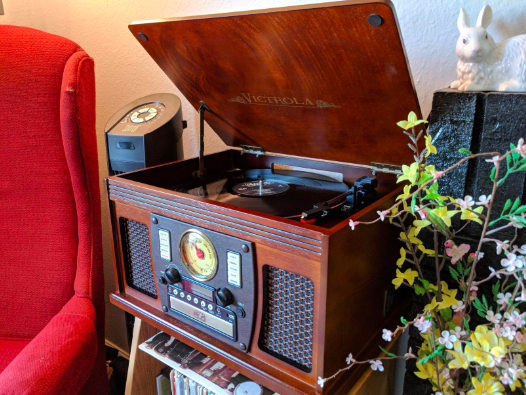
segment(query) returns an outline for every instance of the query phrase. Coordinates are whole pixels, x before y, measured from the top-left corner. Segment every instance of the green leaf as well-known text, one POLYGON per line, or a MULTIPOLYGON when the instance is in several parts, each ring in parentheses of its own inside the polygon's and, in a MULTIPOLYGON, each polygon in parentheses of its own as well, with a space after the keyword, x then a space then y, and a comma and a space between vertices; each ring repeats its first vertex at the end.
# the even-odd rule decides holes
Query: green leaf
POLYGON ((517 215, 522 213, 525 212, 526 212, 526 205, 522 205, 524 206, 521 206, 513 213, 517 215))
POLYGON ((401 317, 400 319, 402 324, 405 325, 409 324, 407 323, 409 322, 405 319, 403 318, 405 317, 401 317))
POLYGON ((427 215, 426 219, 427 219, 438 228, 441 232, 446 233, 447 228, 445 224, 442 219, 430 211, 427 211, 427 215))
MULTIPOLYGON (((492 288, 493 298, 494 296, 494 301, 497 301, 498 299, 498 293, 500 293, 500 288, 501 284, 499 279, 495 284, 493 284, 492 288)), ((526 318, 526 315, 525 316, 526 318)))
POLYGON ((446 308, 439 311, 441 315, 446 321, 447 322, 451 320, 452 318, 452 311, 450 308, 446 308))
POLYGON ((510 165, 512 160, 512 159, 510 155, 508 155, 507 157, 506 155, 506 160, 508 169, 512 167, 510 165))
POLYGON ((425 173, 423 174, 422 174, 418 181, 417 180, 416 185, 421 185, 432 179, 434 177, 431 174, 425 173))
POLYGON ((424 288, 420 286, 415 283, 414 285, 415 293, 418 295, 423 295, 425 294, 425 290, 424 288))
POLYGON ((462 264, 459 260, 456 265, 457 270, 462 277, 464 277, 465 274, 464 271, 462 264))
POLYGON ((491 173, 490 172, 490 177, 491 181, 494 181, 496 169, 496 167, 493 167, 491 173))
POLYGON ((510 213, 515 213, 515 210, 519 207, 520 203, 520 199, 517 197, 510 211, 510 213))
POLYGON ((413 194, 411 201, 411 211, 414 216, 415 213, 416 199, 416 195, 418 194, 414 193, 416 194, 413 194))
POLYGON ((450 273, 454 280, 458 282, 458 279, 460 275, 459 274, 454 268, 453 266, 449 266, 449 269, 450 273))
POLYGON ((469 333, 470 331, 470 329, 469 324, 466 318, 464 318, 464 326, 469 333))
POLYGON ((472 153, 472 152, 464 148, 462 148, 457 152, 462 153, 468 156, 473 154, 472 153))
POLYGON ((416 363, 421 364, 423 364, 427 362, 431 359, 441 354, 444 347, 443 345, 440 345, 434 352, 424 358, 423 358, 416 363))
POLYGON ((486 372, 486 367, 484 366, 482 366, 481 370, 478 376, 477 377, 477 378, 480 382, 482 379, 482 378, 486 372))
POLYGON ((510 199, 508 199, 505 204, 501 214, 501 216, 504 216, 506 211, 511 207, 512 203, 510 199))
POLYGON ((379 347, 384 353, 390 357, 396 357, 396 355, 387 351, 383 348, 380 345, 379 347))
POLYGON ((506 286, 503 291, 505 292, 506 291, 516 286, 517 282, 515 282, 517 281, 513 282, 506 286))
POLYGON ((418 278, 418 279, 422 284, 425 290, 428 290, 429 288, 429 283, 430 285, 429 281, 426 280, 419 277, 418 278))
POLYGON ((484 305, 484 306, 486 309, 486 311, 490 309, 489 308, 487 300, 485 295, 482 295, 482 301, 484 305))

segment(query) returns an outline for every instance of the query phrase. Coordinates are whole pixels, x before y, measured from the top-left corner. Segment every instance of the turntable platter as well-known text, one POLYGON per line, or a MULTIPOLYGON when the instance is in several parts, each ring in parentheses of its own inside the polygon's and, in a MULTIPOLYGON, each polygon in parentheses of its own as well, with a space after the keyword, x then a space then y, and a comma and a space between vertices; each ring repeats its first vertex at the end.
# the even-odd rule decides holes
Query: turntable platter
POLYGON ((329 200, 349 190, 348 186, 344 183, 327 181, 308 178, 274 174, 271 169, 253 169, 245 171, 237 170, 208 181, 204 186, 200 185, 198 180, 190 184, 180 186, 175 190, 197 196, 201 196, 216 201, 240 207, 283 217, 293 217, 300 216, 303 211, 311 209, 314 204, 329 200))

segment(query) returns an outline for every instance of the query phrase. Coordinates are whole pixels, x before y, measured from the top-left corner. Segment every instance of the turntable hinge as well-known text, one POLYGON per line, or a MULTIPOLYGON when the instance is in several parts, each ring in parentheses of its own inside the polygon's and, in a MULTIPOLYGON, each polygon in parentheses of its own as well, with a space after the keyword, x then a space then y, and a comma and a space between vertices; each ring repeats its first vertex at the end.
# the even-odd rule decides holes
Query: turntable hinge
POLYGON ((260 156, 259 155, 264 153, 266 151, 261 147, 246 145, 241 145, 242 150, 241 153, 242 154, 247 153, 256 154, 256 156, 260 156))
POLYGON ((403 174, 401 166, 387 164, 371 162, 371 167, 373 174, 380 173, 387 173, 400 175, 403 174))

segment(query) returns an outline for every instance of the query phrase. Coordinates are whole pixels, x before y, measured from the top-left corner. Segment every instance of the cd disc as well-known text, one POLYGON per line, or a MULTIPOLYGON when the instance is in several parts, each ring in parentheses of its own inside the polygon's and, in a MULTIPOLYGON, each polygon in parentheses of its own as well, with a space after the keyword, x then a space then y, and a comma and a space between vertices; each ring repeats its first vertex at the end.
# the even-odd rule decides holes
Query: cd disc
POLYGON ((321 180, 308 178, 273 174, 271 169, 254 169, 243 171, 235 171, 210 180, 204 185, 199 185, 198 180, 191 184, 181 186, 175 190, 196 196, 200 196, 239 207, 262 212, 283 217, 290 217, 299 215, 304 211, 311 209, 315 204, 329 200, 343 193, 348 191, 349 187, 344 183, 321 180))

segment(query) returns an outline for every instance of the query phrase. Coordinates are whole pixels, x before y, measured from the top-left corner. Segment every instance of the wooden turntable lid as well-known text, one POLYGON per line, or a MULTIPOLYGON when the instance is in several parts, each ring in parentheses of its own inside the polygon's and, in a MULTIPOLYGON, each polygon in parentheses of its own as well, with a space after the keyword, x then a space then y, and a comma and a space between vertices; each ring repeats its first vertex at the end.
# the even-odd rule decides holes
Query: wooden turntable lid
POLYGON ((297 156, 368 165, 372 162, 396 165, 412 162, 412 153, 407 146, 408 140, 396 123, 405 118, 410 111, 420 112, 393 8, 387 0, 364 3, 348 2, 329 3, 299 7, 154 21, 137 22, 130 25, 130 30, 150 55, 196 109, 202 99, 214 113, 206 113, 206 120, 227 145, 237 147, 244 145, 261 147, 266 151, 297 156))

